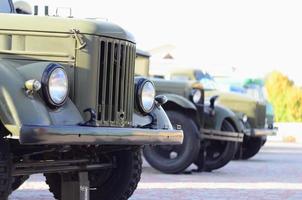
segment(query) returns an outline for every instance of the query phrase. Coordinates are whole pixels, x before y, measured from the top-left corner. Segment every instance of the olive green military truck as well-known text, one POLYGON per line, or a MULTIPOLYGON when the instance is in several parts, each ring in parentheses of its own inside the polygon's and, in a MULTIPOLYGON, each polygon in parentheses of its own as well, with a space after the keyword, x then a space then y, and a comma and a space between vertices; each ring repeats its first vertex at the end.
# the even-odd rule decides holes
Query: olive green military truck
POLYGON ((238 115, 241 115, 244 120, 245 132, 244 140, 237 153, 236 158, 247 159, 252 157, 257 154, 266 140, 267 136, 271 135, 275 135, 277 130, 274 128, 273 121, 272 113, 268 112, 266 101, 256 99, 244 94, 240 94, 233 92, 227 92, 219 90, 216 83, 208 73, 204 73, 200 70, 191 69, 191 70, 176 71, 170 74, 171 79, 184 79, 194 81, 199 81, 204 85, 205 89, 205 96, 209 98, 216 95, 219 96, 217 103, 226 107, 227 107, 233 111, 238 115))
MULTIPOLYGON (((167 173, 178 173, 182 172, 193 163, 197 165, 200 171, 204 170, 209 171, 221 168, 233 159, 237 149, 238 143, 242 143, 244 127, 241 120, 230 110, 224 107, 215 104, 216 97, 214 97, 208 102, 204 102, 204 91, 202 84, 190 81, 173 81, 155 78, 151 78, 155 85, 157 94, 164 95, 168 98, 168 102, 163 107, 166 111, 170 120, 174 126, 180 125, 184 132, 184 141, 182 145, 145 146, 144 151, 144 155, 149 164, 158 170, 167 173)), ((148 54, 141 51, 137 51, 136 70, 137 74, 148 76, 148 74, 140 74, 147 71, 148 67, 148 54)))
POLYGON ((107 22, 90 20, 16 14, 11 1, 5 0, 0 0, 0 137, 0 199, 5 200, 13 190, 17 189, 31 174, 42 173, 46 176, 46 182, 49 186, 56 199, 79 199, 79 194, 71 198, 67 191, 71 191, 69 186, 73 185, 76 191, 83 192, 86 200, 89 195, 91 200, 124 200, 129 198, 135 190, 140 179, 142 162, 140 152, 140 146, 147 144, 181 144, 183 137, 182 131, 172 129, 172 125, 161 106, 165 101, 163 96, 155 97, 155 89, 152 82, 145 78, 134 78, 134 69, 136 46, 132 35, 120 27, 107 22), (85 181, 85 186, 72 184, 85 181))

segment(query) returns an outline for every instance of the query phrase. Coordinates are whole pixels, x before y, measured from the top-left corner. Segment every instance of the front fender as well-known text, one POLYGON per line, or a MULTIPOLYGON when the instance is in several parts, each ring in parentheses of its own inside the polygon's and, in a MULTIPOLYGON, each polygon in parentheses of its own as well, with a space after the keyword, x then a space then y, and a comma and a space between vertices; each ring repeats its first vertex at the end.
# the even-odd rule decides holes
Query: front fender
POLYGON ((162 94, 168 98, 168 102, 164 105, 164 108, 166 104, 175 104, 185 109, 190 109, 196 111, 197 111, 196 107, 192 102, 185 98, 181 96, 174 94, 162 94))
POLYGON ((0 120, 8 131, 14 136, 19 136, 22 125, 39 125, 43 126, 56 125, 62 125, 75 124, 81 122, 83 120, 79 112, 73 103, 68 99, 67 103, 61 108, 55 111, 49 109, 45 104, 43 100, 37 92, 32 96, 28 96, 25 91, 24 86, 25 81, 32 79, 40 80, 45 69, 49 63, 47 62, 39 62, 21 66, 14 62, 5 60, 1 60, 0 63, 0 120))
MULTIPOLYGON (((196 107, 192 102, 185 98, 181 96, 174 94, 163 94, 168 98, 168 102, 162 106, 166 110, 180 111, 181 112, 192 119, 193 119, 196 124, 196 125, 198 128, 202 128, 203 126, 203 112, 199 112, 201 111, 199 110, 203 108, 196 107)), ((200 138, 200 136, 198 132, 196 132, 197 134, 197 138, 200 138)))
MULTIPOLYGON (((218 130, 221 130, 222 124, 224 120, 227 120, 233 125, 237 132, 244 132, 244 128, 243 124, 236 114, 229 109, 228 108, 217 105, 215 105, 214 111, 214 115, 210 115, 204 119, 206 120, 205 124, 207 125, 207 128, 218 130)), ((206 109, 209 108, 209 105, 206 105, 206 109)))
POLYGON ((173 130, 173 126, 172 126, 170 121, 166 113, 162 107, 163 106, 157 105, 156 104, 152 112, 149 114, 145 116, 142 115, 138 113, 134 113, 133 116, 133 126, 136 127, 144 127, 148 126, 153 128, 154 129, 160 129, 173 130))

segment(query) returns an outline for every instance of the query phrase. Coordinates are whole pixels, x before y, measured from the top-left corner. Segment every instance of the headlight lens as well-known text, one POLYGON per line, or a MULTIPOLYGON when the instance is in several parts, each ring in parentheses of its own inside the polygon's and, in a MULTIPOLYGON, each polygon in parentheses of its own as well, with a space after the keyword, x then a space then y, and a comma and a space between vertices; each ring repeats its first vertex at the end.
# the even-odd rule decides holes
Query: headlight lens
POLYGON ((64 101, 67 96, 68 90, 68 81, 67 76, 65 72, 62 68, 56 68, 51 74, 49 80, 49 92, 51 100, 56 104, 60 104, 64 101))
POLYGON ((51 108, 57 108, 63 105, 65 102, 67 98, 68 94, 68 78, 66 73, 62 66, 61 66, 57 64, 50 64, 46 69, 43 74, 42 81, 42 88, 44 97, 46 101, 51 108))
POLYGON ((152 83, 151 82, 147 82, 143 85, 142 94, 142 105, 145 111, 149 112, 153 107, 154 103, 155 93, 155 89, 152 83))
POLYGON ((137 93, 138 103, 138 107, 140 111, 146 114, 151 112, 154 106, 155 98, 155 88, 153 83, 149 80, 142 78, 138 81, 137 86, 137 93))
POLYGON ((245 124, 248 120, 248 116, 244 114, 242 117, 242 120, 245 124))
POLYGON ((202 92, 200 90, 196 89, 195 88, 192 92, 192 99, 195 104, 199 103, 201 100, 202 96, 202 92))

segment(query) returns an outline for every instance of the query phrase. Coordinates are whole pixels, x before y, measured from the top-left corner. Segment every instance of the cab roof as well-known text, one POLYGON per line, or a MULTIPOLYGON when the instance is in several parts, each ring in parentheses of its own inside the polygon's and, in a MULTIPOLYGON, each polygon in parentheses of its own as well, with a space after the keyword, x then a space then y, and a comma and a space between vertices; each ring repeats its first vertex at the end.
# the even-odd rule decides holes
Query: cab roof
POLYGON ((40 32, 66 33, 70 33, 71 29, 76 29, 80 31, 81 34, 85 34, 103 36, 119 39, 126 40, 134 43, 135 41, 133 35, 124 29, 117 25, 105 21, 90 19, 67 18, 47 16, 36 16, 30 15, 12 14, 8 14, 0 13, 0 30, 14 30, 40 32))

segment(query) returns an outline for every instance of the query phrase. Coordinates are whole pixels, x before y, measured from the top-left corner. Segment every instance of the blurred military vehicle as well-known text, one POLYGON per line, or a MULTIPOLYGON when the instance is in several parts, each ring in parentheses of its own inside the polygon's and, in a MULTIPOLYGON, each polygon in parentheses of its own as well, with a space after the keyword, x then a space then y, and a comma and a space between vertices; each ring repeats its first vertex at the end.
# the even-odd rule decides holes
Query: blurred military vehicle
MULTIPOLYGON (((238 147, 238 143, 242 143, 244 127, 241 120, 231 110, 215 104, 216 97, 210 98, 212 99, 205 103, 204 94, 204 90, 202 84, 192 81, 171 81, 158 78, 151 78, 155 85, 157 94, 164 95, 168 98, 167 103, 163 105, 171 122, 174 127, 181 126, 184 132, 184 141, 182 145, 176 145, 146 146, 143 151, 146 159, 153 167, 163 172, 170 173, 178 173, 182 172, 194 162, 200 171, 204 170, 209 171, 221 168, 233 159, 238 147)), ((136 74, 141 75, 148 76, 149 62, 149 54, 142 51, 137 51, 136 64, 136 74)))
POLYGON ((263 95, 259 95, 259 97, 248 95, 245 93, 255 93, 259 94, 259 90, 255 90, 252 88, 256 86, 246 84, 246 88, 237 86, 231 86, 225 82, 223 82, 223 86, 219 87, 217 83, 210 74, 202 72, 201 70, 193 69, 188 70, 184 70, 172 72, 169 77, 173 80, 184 80, 197 81, 203 84, 205 91, 205 95, 207 99, 217 94, 218 98, 217 103, 224 106, 229 108, 242 118, 244 123, 245 129, 245 134, 243 143, 240 146, 237 153, 236 158, 241 159, 248 159, 252 157, 257 154, 262 146, 266 141, 267 136, 275 135, 277 130, 274 128, 273 121, 273 114, 271 105, 264 99, 263 95), (219 90, 219 88, 222 88, 229 87, 234 92, 219 90))

